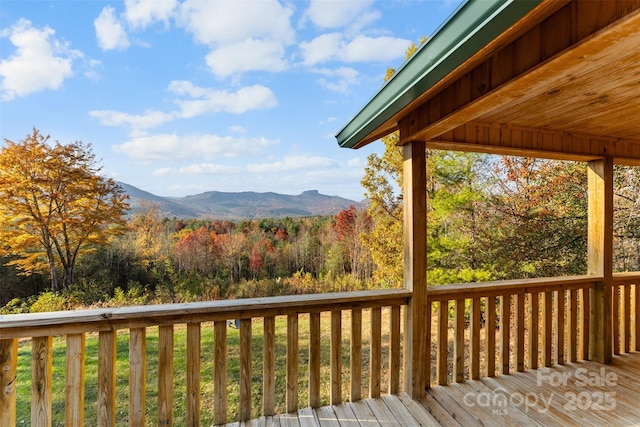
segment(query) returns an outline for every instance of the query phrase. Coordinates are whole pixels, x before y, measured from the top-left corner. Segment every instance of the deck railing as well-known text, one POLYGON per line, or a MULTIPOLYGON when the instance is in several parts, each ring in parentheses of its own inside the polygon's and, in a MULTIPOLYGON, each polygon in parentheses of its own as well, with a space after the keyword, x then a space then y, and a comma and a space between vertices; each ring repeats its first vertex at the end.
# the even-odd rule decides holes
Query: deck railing
POLYGON ((320 407, 321 400, 321 312, 330 317, 330 404, 337 404, 343 401, 343 370, 350 373, 350 401, 362 399, 363 359, 363 309, 370 311, 369 396, 376 397, 381 393, 382 351, 382 308, 388 307, 384 317, 389 319, 388 334, 388 392, 399 393, 401 369, 401 307, 407 304, 411 292, 404 290, 370 291, 192 303, 48 313, 0 316, 0 426, 16 426, 16 388, 25 387, 16 381, 18 339, 30 339, 32 346, 31 371, 31 426, 52 426, 52 336, 66 336, 65 398, 64 407, 66 426, 83 426, 85 397, 85 337, 87 333, 98 333, 97 425, 107 427, 116 426, 116 376, 129 375, 128 426, 145 426, 147 356, 147 328, 158 326, 158 379, 157 398, 158 426, 173 426, 174 388, 174 326, 186 324, 186 426, 200 426, 202 380, 206 377, 201 370, 202 349, 201 334, 204 322, 213 322, 214 335, 213 402, 212 409, 214 424, 228 423, 228 367, 227 330, 229 321, 239 319, 239 389, 238 420, 249 420, 254 412, 272 416, 276 410, 276 382, 285 381, 286 412, 299 410, 299 321, 303 313, 309 320, 308 403, 303 406, 320 407), (252 408, 252 320, 261 319, 264 326, 262 364, 262 409, 252 408), (276 319, 280 316, 286 317, 286 378, 276 378, 276 319), (116 355, 117 331, 127 330, 129 335, 128 372, 117 372, 116 355), (343 312, 350 314, 350 366, 344 366, 342 350, 343 342, 343 312))
MULTIPOLYGON (((589 291, 601 278, 594 276, 571 276, 479 283, 430 286, 427 293, 428 302, 427 333, 431 336, 429 374, 430 384, 442 385, 487 376, 544 367, 587 359, 589 346, 590 304, 589 291)), ((640 286, 640 273, 614 273, 612 292, 613 344, 614 354, 640 350, 640 286)))

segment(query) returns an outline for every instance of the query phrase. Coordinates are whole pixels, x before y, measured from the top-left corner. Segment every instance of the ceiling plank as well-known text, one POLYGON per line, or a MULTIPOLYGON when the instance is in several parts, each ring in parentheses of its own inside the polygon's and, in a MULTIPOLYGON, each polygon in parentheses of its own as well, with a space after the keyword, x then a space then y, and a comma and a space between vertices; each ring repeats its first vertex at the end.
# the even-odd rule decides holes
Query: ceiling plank
MULTIPOLYGON (((514 77, 494 90, 464 104, 451 113, 446 114, 447 108, 441 108, 441 117, 434 109, 433 105, 428 104, 426 108, 421 107, 416 114, 408 116, 400 122, 401 133, 407 137, 402 140, 430 140, 494 110, 533 98, 541 93, 548 92, 570 80, 578 78, 599 68, 603 62, 618 57, 623 57, 631 51, 635 51, 640 43, 640 9, 636 9, 628 15, 563 52, 543 62, 532 69, 514 77)), ((553 37, 553 34, 542 34, 543 37, 553 37)), ((443 102, 456 102, 445 98, 443 102)))

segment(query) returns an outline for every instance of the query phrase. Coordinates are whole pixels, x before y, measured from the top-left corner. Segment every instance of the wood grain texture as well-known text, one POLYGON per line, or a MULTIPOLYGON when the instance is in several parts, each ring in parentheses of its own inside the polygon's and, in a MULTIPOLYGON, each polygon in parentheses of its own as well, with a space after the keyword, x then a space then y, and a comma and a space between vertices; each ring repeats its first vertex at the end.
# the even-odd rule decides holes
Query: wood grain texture
POLYGON ((240 319, 240 384, 239 407, 239 421, 245 421, 251 419, 251 395, 252 389, 251 385, 252 375, 252 349, 251 345, 252 331, 252 323, 251 319, 240 319))
MULTIPOLYGON (((392 306, 390 310, 390 327, 389 376, 389 394, 398 394, 400 391, 400 369, 402 364, 400 347, 401 339, 401 306, 392 306)), ((431 321, 430 316, 427 319, 427 336, 431 337, 431 321)), ((429 350, 426 354, 430 361, 430 350, 431 340, 427 339, 427 346, 429 350)), ((430 380, 430 363, 428 363, 427 370, 427 380, 430 380)), ((431 313, 429 304, 428 314, 431 313)))
POLYGON ((214 322, 214 424, 223 424, 227 422, 227 324, 226 320, 223 320, 214 322))
POLYGON ((339 310, 335 310, 331 312, 331 329, 330 352, 330 377, 331 385, 330 389, 331 399, 331 404, 336 405, 342 403, 342 351, 341 347, 342 343, 342 312, 339 310))
POLYGON ((386 289, 369 291, 341 292, 230 300, 223 300, 189 303, 136 306, 107 309, 98 309, 56 312, 55 315, 39 313, 20 314, 3 316, 0 326, 0 332, 2 339, 103 331, 172 324, 205 322, 250 317, 257 318, 273 315, 286 315, 292 313, 306 313, 328 311, 337 306, 343 309, 381 307, 406 304, 412 292, 405 289, 386 289))
POLYGON ((116 365, 116 340, 117 336, 116 331, 99 332, 98 355, 98 390, 97 406, 98 410, 97 419, 97 423, 98 427, 115 427, 116 423, 116 373, 115 369, 116 365))
POLYGON ((5 426, 14 426, 16 422, 16 375, 18 358, 17 360, 18 339, 2 339, 0 342, 0 425, 5 426))
POLYGON ((496 297, 488 297, 486 304, 486 353, 487 377, 491 377, 495 376, 496 371, 495 367, 496 355, 495 335, 496 331, 496 297))
POLYGON ((464 334, 465 330, 465 299, 457 299, 454 303, 454 327, 453 356, 454 360, 453 365, 453 378, 455 382, 464 382, 465 354, 465 338, 464 334))
POLYGON ((129 341, 129 366, 130 370, 129 375, 129 426, 132 427, 145 425, 146 403, 146 328, 135 328, 130 330, 129 341))
POLYGON ((503 375, 509 374, 510 370, 510 344, 511 332, 511 295, 505 295, 500 298, 500 353, 501 365, 500 373, 503 375))
POLYGON ((200 323, 187 323, 187 359, 186 386, 187 390, 186 403, 186 424, 190 427, 198 427, 200 424, 200 378, 201 374, 200 370, 201 366, 201 327, 200 323))
POLYGON ((268 316, 264 318, 263 333, 263 416, 270 416, 275 414, 275 399, 276 377, 276 363, 275 340, 275 316, 268 316))
POLYGON ((424 141, 414 140, 407 140, 401 130, 399 138, 407 143, 402 147, 403 161, 403 207, 404 263, 403 284, 405 289, 413 292, 405 310, 404 335, 404 356, 405 390, 413 397, 419 397, 424 395, 428 380, 425 376, 425 355, 427 338, 425 332, 426 323, 427 283, 425 263, 427 256, 427 244, 426 215, 427 209, 426 190, 426 149, 424 141))
POLYGON ((373 308, 371 312, 370 357, 370 376, 369 393, 371 398, 376 398, 380 396, 381 384, 382 352, 381 312, 381 308, 373 308))
POLYGON ((85 362, 85 334, 71 334, 66 336, 66 369, 65 410, 65 426, 74 427, 79 427, 84 426, 85 392, 85 376, 84 372, 85 362))
POLYGON ((173 426, 173 402, 174 356, 174 330, 173 325, 161 325, 158 331, 158 421, 159 427, 169 427, 173 426))
POLYGON ((287 315, 287 348, 286 371, 286 409, 287 413, 297 412, 298 408, 298 362, 299 340, 298 316, 294 314, 287 315))
POLYGON ((588 180, 588 228, 587 273, 595 275, 602 275, 602 280, 591 289, 590 302, 590 334, 589 359, 609 364, 613 353, 612 320, 612 301, 611 290, 613 283, 612 267, 613 263, 613 159, 607 155, 603 159, 589 162, 587 170, 588 180))
POLYGON ((352 309, 351 317, 350 364, 350 369, 351 373, 350 380, 350 401, 356 401, 362 398, 361 390, 362 386, 362 309, 352 309))
POLYGON ((309 316, 309 406, 312 408, 316 408, 320 407, 320 379, 321 357, 321 348, 320 335, 321 331, 320 326, 320 313, 311 313, 309 316))

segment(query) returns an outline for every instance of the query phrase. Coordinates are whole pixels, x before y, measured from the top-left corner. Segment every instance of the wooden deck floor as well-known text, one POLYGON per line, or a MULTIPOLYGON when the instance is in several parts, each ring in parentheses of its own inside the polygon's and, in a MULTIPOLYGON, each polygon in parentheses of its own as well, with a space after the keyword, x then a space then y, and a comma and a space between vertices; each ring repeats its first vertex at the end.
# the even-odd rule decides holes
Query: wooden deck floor
POLYGON ((379 399, 369 399, 316 409, 305 408, 295 413, 263 418, 242 423, 227 424, 227 427, 282 427, 286 426, 303 427, 338 427, 379 426, 383 427, 446 426, 551 426, 557 425, 594 427, 607 426, 640 426, 640 353, 631 353, 614 357, 613 364, 603 365, 592 362, 584 362, 477 380, 445 386, 431 387, 424 399, 414 400, 405 395, 393 396, 386 395, 379 399))

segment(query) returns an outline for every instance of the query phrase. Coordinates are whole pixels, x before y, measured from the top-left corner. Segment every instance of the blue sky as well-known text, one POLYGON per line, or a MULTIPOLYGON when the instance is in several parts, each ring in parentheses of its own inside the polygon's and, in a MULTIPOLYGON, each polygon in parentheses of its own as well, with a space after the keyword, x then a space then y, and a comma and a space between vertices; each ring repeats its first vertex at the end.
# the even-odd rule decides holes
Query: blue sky
POLYGON ((90 143, 106 175, 161 196, 182 196, 208 191, 270 191, 293 195, 317 188, 321 193, 361 200, 364 194, 360 184, 368 154, 383 150, 379 141, 359 150, 340 149, 333 137, 382 85, 386 68, 399 68, 409 44, 433 33, 458 5, 458 0, 321 0, 299 1, 255 0, 128 0, 124 1, 2 0, 0 8, 0 137, 14 141, 22 140, 34 127, 62 143, 77 141, 90 143))

